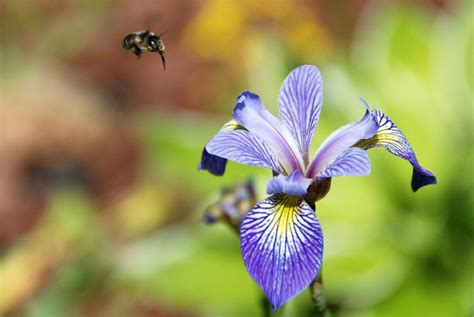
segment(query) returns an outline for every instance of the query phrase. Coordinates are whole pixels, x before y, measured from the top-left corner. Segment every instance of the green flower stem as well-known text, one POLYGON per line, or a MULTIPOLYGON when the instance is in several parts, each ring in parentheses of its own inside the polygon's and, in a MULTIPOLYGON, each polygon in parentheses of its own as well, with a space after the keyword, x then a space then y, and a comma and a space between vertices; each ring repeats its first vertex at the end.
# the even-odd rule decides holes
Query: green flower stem
POLYGON ((262 291, 261 298, 261 302, 262 316, 265 317, 271 317, 273 312, 272 313, 272 308, 270 303, 264 293, 262 291))
MULTIPOLYGON (((310 292, 313 305, 310 317, 331 317, 331 314, 327 306, 326 298, 324 292, 324 288, 322 274, 322 266, 320 271, 309 287, 310 292)), ((331 184, 331 178, 327 178, 325 179, 318 179, 314 186, 311 192, 311 185, 308 196, 313 196, 310 198, 314 199, 310 205, 315 212, 315 202, 325 197, 328 192, 330 188, 331 184)))
POLYGON ((318 275, 309 286, 309 290, 310 290, 313 307, 311 317, 330 317, 331 314, 327 306, 326 298, 324 293, 324 289, 322 275, 322 269, 318 275))

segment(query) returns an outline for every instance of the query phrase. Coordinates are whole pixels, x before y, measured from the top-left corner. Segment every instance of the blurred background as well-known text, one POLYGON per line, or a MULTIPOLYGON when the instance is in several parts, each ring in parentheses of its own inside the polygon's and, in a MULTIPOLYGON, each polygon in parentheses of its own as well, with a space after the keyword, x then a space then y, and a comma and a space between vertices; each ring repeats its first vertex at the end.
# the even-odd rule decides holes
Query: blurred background
MULTIPOLYGON (((371 177, 334 179, 330 194, 316 206, 325 236, 324 278, 328 303, 335 316, 473 316, 474 253, 473 178, 473 2, 440 0, 388 1, 353 0, 349 1, 292 1, 214 0, 191 1, 5 0, 0 2, 0 97, 0 316, 257 316, 261 313, 259 289, 244 269, 237 235, 223 224, 207 225, 200 221, 207 206, 219 199, 221 188, 254 179, 258 198, 264 198, 269 171, 230 163, 224 178, 196 171, 203 145, 228 119, 236 98, 245 88, 257 92, 275 115, 280 83, 294 67, 305 63, 318 65, 324 78, 324 106, 312 150, 335 129, 362 116, 359 96, 388 114, 408 137, 422 164, 437 175, 439 184, 410 192, 411 166, 381 149, 371 150, 372 172, 371 177), (120 46, 124 35, 147 28, 163 35, 169 64, 163 72, 159 54, 144 53, 139 60, 120 46)), ((302 316, 311 306, 309 292, 304 292, 284 308, 284 316, 302 316)))

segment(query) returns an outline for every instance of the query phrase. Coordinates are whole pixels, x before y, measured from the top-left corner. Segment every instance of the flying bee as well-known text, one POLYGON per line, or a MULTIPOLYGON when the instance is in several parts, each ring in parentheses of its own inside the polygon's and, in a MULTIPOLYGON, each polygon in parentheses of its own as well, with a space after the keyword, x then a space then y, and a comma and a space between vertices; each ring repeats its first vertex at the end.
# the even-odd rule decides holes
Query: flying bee
POLYGON ((139 58, 142 52, 142 51, 157 52, 160 54, 164 69, 166 68, 165 46, 163 41, 161 37, 164 33, 157 35, 152 32, 147 30, 131 33, 124 37, 122 44, 123 48, 131 51, 135 55, 139 58))

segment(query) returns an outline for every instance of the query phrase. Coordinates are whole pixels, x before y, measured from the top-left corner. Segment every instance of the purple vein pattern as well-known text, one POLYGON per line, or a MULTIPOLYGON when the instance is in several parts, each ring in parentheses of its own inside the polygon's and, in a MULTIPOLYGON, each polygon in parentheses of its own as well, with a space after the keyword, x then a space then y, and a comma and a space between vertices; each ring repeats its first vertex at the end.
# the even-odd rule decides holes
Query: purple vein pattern
POLYGON ((280 306, 306 288, 316 276, 320 269, 323 253, 323 240, 321 228, 314 212, 301 196, 296 196, 281 194, 274 194, 256 205, 245 217, 241 225, 241 248, 245 264, 250 274, 261 287, 271 302, 275 310, 280 306))
POLYGON ((303 160, 298 150, 296 142, 286 127, 264 107, 263 103, 257 95, 248 91, 244 91, 239 97, 233 111, 233 118, 261 140, 267 143, 274 151, 275 156, 279 159, 280 164, 290 173, 295 169, 302 168, 303 160))
POLYGON ((279 111, 282 122, 289 128, 298 144, 301 154, 305 157, 306 163, 308 159, 307 154, 315 131, 318 123, 322 106, 323 94, 323 82, 319 71, 315 66, 309 65, 304 65, 294 70, 285 80, 282 85, 278 102, 279 111))
POLYGON ((360 141, 357 145, 365 149, 369 149, 375 147, 383 147, 388 151, 393 154, 410 162, 413 166, 412 189, 416 191, 423 186, 437 183, 436 177, 429 171, 420 165, 414 152, 406 137, 405 136, 394 122, 384 113, 374 108, 373 114, 378 124, 378 130, 372 138, 360 141))
POLYGON ((369 159, 367 154, 364 150, 355 147, 351 147, 338 156, 334 161, 327 166, 325 170, 318 174, 319 177, 326 177, 349 176, 366 176, 370 174, 371 168, 369 159))
POLYGON ((236 130, 232 131, 225 131, 221 132, 211 139, 207 145, 206 150, 213 155, 238 162, 246 165, 266 167, 278 172, 280 171, 276 160, 271 150, 264 142, 245 130, 236 130))
POLYGON ((314 158, 310 164, 307 171, 307 176, 314 177, 327 167, 330 162, 331 162, 343 152, 350 147, 351 147, 360 140, 372 137, 377 132, 378 126, 374 118, 368 110, 367 110, 362 119, 357 122, 350 123, 338 129, 329 135, 323 142, 319 148, 314 158))

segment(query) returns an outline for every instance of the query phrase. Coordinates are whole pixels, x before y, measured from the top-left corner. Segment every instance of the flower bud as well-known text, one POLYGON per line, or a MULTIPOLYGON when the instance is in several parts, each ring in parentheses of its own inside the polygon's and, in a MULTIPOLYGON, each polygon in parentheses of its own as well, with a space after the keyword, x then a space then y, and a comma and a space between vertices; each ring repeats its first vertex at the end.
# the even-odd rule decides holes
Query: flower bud
POLYGON ((329 178, 317 177, 310 185, 308 188, 308 191, 304 198, 307 203, 314 209, 315 209, 315 202, 320 200, 326 196, 329 191, 331 186, 331 182, 332 178, 329 178))

